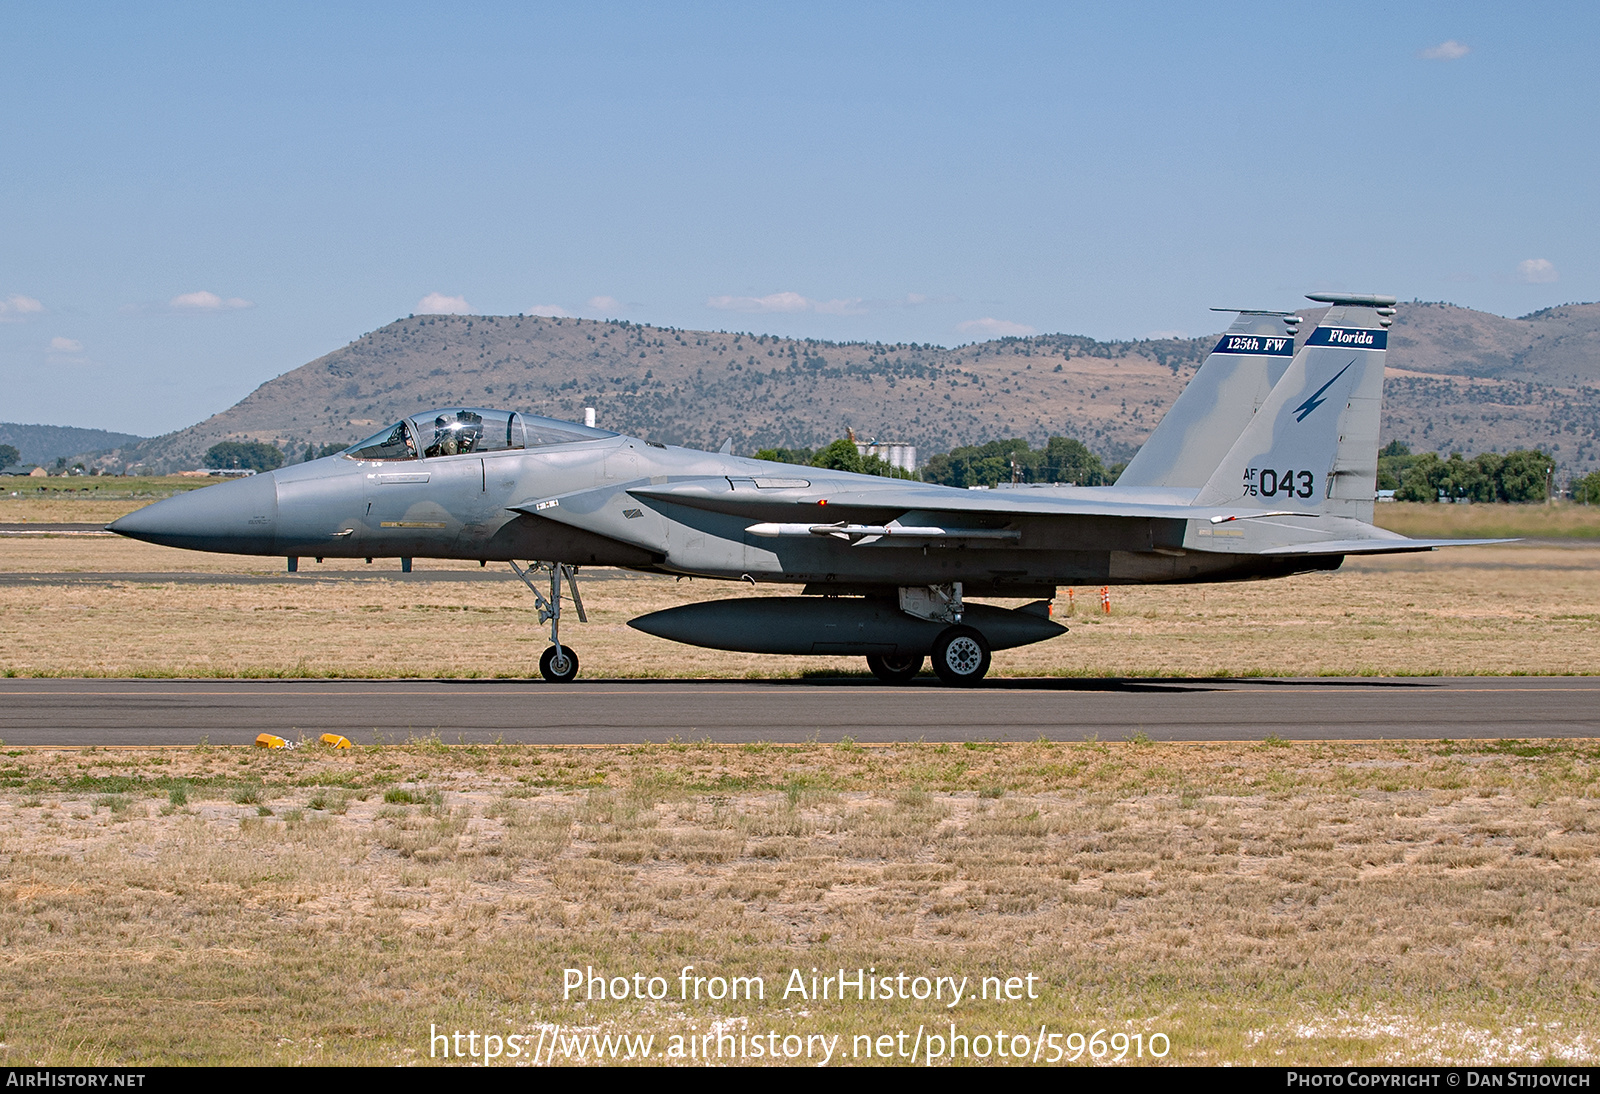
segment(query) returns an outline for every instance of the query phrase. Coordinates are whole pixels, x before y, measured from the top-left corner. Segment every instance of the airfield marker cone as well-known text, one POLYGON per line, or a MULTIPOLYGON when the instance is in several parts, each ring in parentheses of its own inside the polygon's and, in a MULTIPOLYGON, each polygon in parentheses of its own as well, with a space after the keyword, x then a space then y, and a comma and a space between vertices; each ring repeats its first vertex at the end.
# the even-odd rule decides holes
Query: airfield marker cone
POLYGON ((1069 587, 1068 592, 1068 607, 1067 613, 1070 617, 1075 614, 1075 591, 1073 587, 1069 587))
POLYGON ((318 741, 322 744, 337 749, 348 749, 353 746, 347 737, 329 732, 321 735, 318 741))
POLYGON ((267 748, 285 748, 290 747, 289 742, 284 738, 268 733, 260 733, 255 741, 256 747, 267 748))
POLYGON ((1104 613, 1109 615, 1110 611, 1109 587, 1102 587, 1101 592, 1101 605, 1104 613))

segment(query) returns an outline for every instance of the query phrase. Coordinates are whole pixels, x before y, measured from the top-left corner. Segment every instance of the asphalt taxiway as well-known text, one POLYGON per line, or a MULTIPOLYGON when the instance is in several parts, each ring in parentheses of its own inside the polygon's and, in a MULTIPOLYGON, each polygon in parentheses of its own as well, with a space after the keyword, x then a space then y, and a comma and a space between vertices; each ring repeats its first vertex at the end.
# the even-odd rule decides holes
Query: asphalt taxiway
POLYGON ((311 738, 332 730, 362 744, 436 738, 446 743, 607 744, 709 739, 718 742, 858 741, 1117 740, 1143 735, 1165 741, 1547 738, 1600 738, 1600 678, 1577 677, 1174 680, 1114 679, 992 679, 980 688, 952 691, 928 678, 906 687, 887 687, 861 677, 818 678, 783 681, 582 681, 562 686, 536 681, 428 680, 189 680, 16 678, 0 680, 0 739, 7 745, 144 745, 249 744, 260 732, 311 738))

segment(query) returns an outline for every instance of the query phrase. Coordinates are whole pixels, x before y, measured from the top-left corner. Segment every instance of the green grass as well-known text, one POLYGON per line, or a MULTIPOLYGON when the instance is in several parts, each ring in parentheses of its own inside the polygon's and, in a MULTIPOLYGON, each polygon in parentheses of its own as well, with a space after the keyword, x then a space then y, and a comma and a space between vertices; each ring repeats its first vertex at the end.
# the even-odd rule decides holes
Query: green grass
POLYGON ((1374 520, 1378 526, 1416 538, 1491 538, 1512 537, 1600 539, 1600 506, 1586 506, 1569 503, 1492 504, 1384 503, 1376 506, 1374 520))

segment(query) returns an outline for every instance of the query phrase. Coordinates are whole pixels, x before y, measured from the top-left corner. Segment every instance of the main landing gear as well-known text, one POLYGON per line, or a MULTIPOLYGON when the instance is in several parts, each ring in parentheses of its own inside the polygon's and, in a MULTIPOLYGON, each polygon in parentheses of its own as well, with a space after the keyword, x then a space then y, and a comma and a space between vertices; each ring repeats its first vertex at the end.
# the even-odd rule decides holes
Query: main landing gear
POLYGON ((548 621, 551 625, 550 639, 552 644, 540 658, 540 673, 545 680, 554 683, 571 682, 578 674, 579 664, 576 652, 560 643, 559 633, 563 580, 567 586, 567 594, 576 610, 580 622, 588 622, 576 581, 577 567, 555 562, 530 562, 526 570, 511 561, 510 566, 535 596, 541 624, 548 621), (535 584, 532 575, 547 569, 550 575, 550 589, 547 597, 535 584))
MULTIPOLYGON (((934 671, 942 683, 951 686, 975 686, 983 680, 991 664, 991 652, 987 641, 979 630, 956 624, 941 632, 935 642, 932 653, 934 671)), ((871 654, 866 657, 868 667, 877 679, 889 685, 904 685, 910 683, 921 671, 925 658, 919 655, 896 656, 871 654)))
MULTIPOLYGON (((981 683, 991 664, 991 651, 987 639, 977 629, 963 624, 963 591, 961 582, 940 585, 900 587, 899 608, 909 615, 932 622, 951 624, 936 636, 932 650, 933 670, 942 683, 951 686, 973 686, 981 683)), ((924 659, 921 655, 867 655, 868 668, 883 683, 898 685, 907 684, 920 672, 924 659)))
POLYGON ((934 671, 941 681, 950 686, 973 686, 980 683, 990 667, 991 655, 988 643, 980 632, 973 628, 956 624, 942 632, 935 641, 932 656, 934 671))
POLYGON ((920 655, 909 655, 902 657, 887 655, 869 654, 866 658, 868 666, 874 676, 886 684, 899 685, 908 683, 918 675, 926 659, 920 655))

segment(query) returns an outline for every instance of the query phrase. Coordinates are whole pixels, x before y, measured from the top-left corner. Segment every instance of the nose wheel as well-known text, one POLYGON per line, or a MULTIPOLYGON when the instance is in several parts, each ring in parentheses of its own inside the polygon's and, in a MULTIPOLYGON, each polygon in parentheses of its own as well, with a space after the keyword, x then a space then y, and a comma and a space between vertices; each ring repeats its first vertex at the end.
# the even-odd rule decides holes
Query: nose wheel
POLYGON ((540 674, 546 681, 554 683, 567 683, 576 678, 579 668, 578 656, 571 648, 555 645, 546 649, 540 659, 540 674))
POLYGON ((559 635, 563 581, 567 586, 567 594, 576 610, 580 622, 588 622, 576 581, 576 567, 554 562, 548 563, 532 562, 526 570, 511 560, 510 566, 534 595, 538 609, 540 623, 550 622, 550 646, 540 658, 540 674, 547 682, 565 683, 577 678, 579 663, 575 651, 561 643, 559 635), (533 582, 532 575, 547 567, 550 574, 550 587, 548 597, 533 582))

